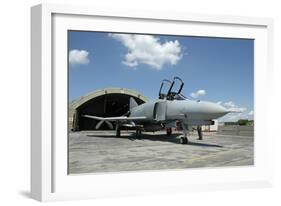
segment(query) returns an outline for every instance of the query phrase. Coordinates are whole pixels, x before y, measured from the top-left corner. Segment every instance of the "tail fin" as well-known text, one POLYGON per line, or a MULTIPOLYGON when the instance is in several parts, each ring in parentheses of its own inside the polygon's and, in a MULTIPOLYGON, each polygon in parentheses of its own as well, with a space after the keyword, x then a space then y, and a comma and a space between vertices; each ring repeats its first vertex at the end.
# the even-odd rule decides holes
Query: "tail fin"
POLYGON ((138 105, 134 98, 132 97, 130 97, 130 99, 129 106, 130 110, 135 107, 138 106, 138 105))

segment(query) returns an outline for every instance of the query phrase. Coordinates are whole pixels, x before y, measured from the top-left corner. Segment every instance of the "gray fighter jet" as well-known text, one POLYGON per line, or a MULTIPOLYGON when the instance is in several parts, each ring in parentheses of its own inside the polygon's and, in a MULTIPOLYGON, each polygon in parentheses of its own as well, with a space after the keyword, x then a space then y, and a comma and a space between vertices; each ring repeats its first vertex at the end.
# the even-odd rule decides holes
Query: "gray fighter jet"
POLYGON ((117 117, 100 117, 89 115, 84 115, 84 117, 99 120, 108 124, 111 122, 115 122, 116 128, 116 136, 120 137, 120 127, 130 127, 136 129, 136 135, 140 137, 141 131, 157 131, 166 129, 168 135, 170 135, 173 127, 180 126, 184 132, 180 139, 180 144, 188 144, 187 134, 188 135, 188 126, 197 126, 199 137, 200 140, 202 137, 201 125, 213 125, 214 121, 213 120, 223 116, 232 111, 229 111, 225 108, 215 103, 205 101, 193 100, 188 99, 181 94, 182 89, 184 85, 183 81, 178 77, 174 77, 173 81, 163 80, 159 92, 159 99, 138 105, 132 96, 130 99, 129 106, 129 110, 125 115, 117 117), (172 91, 176 82, 180 82, 180 87, 177 92, 172 91), (170 86, 167 93, 162 92, 164 84, 169 84, 170 86))

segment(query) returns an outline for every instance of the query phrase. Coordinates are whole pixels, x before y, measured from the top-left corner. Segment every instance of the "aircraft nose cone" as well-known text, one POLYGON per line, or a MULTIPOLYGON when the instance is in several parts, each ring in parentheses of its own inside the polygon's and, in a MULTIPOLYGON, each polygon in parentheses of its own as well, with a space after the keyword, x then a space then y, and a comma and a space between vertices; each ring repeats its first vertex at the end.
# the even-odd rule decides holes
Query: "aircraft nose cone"
POLYGON ((217 118, 222 116, 228 113, 228 110, 222 106, 218 104, 214 103, 209 103, 209 112, 213 114, 215 117, 213 118, 217 118))
POLYGON ((213 109, 215 113, 224 113, 224 114, 228 113, 228 110, 222 106, 217 104, 214 104, 213 106, 214 108, 213 109))
POLYGON ((205 114, 211 119, 215 119, 220 117, 223 116, 228 113, 228 110, 222 106, 218 104, 210 102, 205 102, 204 106, 205 114))

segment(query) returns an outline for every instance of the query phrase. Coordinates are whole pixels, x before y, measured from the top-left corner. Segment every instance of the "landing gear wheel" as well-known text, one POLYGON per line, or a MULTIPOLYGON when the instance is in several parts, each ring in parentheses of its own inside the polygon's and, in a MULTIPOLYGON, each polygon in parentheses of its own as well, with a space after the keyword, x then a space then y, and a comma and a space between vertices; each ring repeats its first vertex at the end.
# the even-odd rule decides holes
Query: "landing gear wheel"
POLYGON ((183 144, 188 144, 188 139, 185 137, 181 137, 180 139, 180 143, 183 144))

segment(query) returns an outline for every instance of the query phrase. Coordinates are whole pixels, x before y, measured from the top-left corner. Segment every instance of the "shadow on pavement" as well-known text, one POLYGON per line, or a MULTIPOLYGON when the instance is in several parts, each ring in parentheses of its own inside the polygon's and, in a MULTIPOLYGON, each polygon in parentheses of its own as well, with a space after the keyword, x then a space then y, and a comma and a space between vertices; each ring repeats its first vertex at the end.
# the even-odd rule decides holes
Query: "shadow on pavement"
MULTIPOLYGON (((104 135, 96 134, 98 135, 90 134, 86 135, 89 137, 112 138, 125 139, 127 139, 132 140, 130 141, 141 140, 160 141, 178 144, 180 144, 180 142, 178 138, 177 137, 181 135, 177 134, 173 134, 169 136, 167 136, 164 134, 147 134, 143 133, 140 137, 137 137, 136 138, 135 133, 127 133, 126 136, 122 136, 122 134, 121 133, 121 137, 117 137, 113 134, 107 135, 102 134, 104 135)), ((220 148, 223 147, 223 146, 215 144, 211 144, 198 142, 189 141, 188 145, 194 146, 211 147, 216 147, 220 148)))

